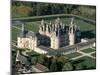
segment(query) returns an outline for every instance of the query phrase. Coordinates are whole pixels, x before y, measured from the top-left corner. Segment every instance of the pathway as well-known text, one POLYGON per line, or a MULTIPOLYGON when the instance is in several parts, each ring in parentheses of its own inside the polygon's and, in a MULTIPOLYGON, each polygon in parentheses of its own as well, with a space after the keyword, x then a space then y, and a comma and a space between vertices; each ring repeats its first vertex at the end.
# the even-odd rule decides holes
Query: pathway
POLYGON ((91 55, 92 54, 96 52, 97 51, 95 51, 88 53, 83 52, 80 50, 76 51, 81 54, 83 55, 79 56, 78 56, 71 59, 71 60, 75 60, 85 56, 91 57, 91 58, 95 59, 97 58, 91 55))

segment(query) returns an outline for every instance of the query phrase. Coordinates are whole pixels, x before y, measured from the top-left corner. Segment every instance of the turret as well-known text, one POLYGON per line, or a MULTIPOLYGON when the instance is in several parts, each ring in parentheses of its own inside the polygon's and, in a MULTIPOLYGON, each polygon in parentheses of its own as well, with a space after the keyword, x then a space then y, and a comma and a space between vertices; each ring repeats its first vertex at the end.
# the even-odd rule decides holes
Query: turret
POLYGON ((60 22, 60 18, 58 18, 55 20, 55 24, 59 24, 60 22))
POLYGON ((40 34, 43 30, 43 28, 40 24, 39 28, 39 32, 40 34))
POLYGON ((44 25, 45 24, 43 19, 41 22, 41 25, 44 25))

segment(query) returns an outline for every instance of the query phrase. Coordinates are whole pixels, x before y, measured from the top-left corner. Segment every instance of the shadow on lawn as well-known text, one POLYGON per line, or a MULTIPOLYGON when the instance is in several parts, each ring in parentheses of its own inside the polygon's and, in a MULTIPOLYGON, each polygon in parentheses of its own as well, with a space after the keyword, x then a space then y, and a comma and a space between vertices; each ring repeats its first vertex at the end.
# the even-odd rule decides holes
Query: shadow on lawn
POLYGON ((97 37, 96 36, 93 32, 93 30, 88 30, 90 31, 85 31, 81 32, 81 38, 88 38, 89 39, 97 37))

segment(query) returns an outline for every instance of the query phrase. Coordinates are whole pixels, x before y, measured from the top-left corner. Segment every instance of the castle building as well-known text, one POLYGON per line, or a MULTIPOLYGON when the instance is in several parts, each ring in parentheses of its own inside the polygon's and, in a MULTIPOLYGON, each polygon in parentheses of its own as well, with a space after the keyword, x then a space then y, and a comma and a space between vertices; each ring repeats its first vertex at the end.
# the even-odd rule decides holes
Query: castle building
POLYGON ((36 47, 38 47, 40 45, 47 46, 45 47, 51 48, 56 50, 62 47, 70 45, 74 45, 76 43, 80 42, 80 37, 81 35, 79 27, 74 23, 74 18, 71 19, 71 23, 69 25, 63 24, 61 20, 59 19, 61 18, 57 18, 54 23, 50 22, 51 23, 48 23, 43 20, 42 20, 40 25, 39 26, 39 30, 38 32, 26 31, 24 27, 24 25, 22 25, 22 30, 20 36, 17 37, 17 42, 18 42, 17 44, 19 48, 28 48, 32 50, 36 49, 36 47))

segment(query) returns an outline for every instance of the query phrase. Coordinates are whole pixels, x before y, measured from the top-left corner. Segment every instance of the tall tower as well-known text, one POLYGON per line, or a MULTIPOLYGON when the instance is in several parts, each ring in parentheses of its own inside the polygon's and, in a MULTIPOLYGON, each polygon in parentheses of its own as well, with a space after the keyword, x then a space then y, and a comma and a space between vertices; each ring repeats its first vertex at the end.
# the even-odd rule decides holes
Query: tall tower
POLYGON ((69 45, 74 45, 75 43, 75 30, 73 22, 74 18, 72 18, 69 28, 69 45))
POLYGON ((21 37, 24 37, 25 35, 25 31, 24 24, 22 24, 21 33, 21 37))

